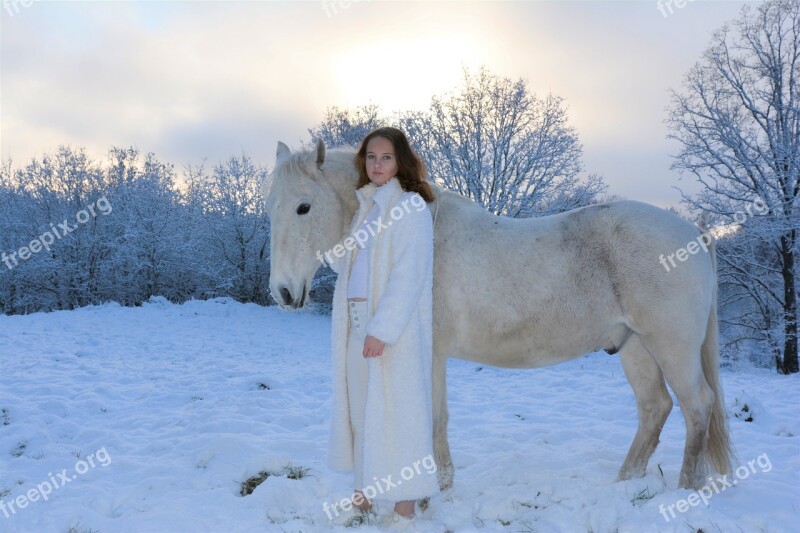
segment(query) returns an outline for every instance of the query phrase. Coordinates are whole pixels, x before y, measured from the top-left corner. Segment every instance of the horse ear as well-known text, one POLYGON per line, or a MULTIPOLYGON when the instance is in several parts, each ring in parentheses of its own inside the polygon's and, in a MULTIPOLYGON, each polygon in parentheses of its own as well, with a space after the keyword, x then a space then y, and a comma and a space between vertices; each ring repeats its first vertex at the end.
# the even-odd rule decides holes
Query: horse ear
POLYGON ((324 142, 321 138, 318 137, 316 145, 316 165, 319 170, 321 170, 325 159, 325 155, 326 149, 324 142))
POLYGON ((279 140, 278 142, 276 154, 276 161, 279 161, 289 156, 291 152, 288 146, 279 140))

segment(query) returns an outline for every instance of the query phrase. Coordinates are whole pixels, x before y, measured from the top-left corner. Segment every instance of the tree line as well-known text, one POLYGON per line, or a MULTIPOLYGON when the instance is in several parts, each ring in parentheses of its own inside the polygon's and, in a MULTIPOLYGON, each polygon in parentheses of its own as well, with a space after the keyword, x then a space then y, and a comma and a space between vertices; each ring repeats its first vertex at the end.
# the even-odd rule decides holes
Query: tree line
POLYGON ((134 148, 112 148, 105 163, 90 158, 83 149, 61 147, 54 154, 35 159, 21 169, 13 169, 8 161, 0 170, 0 248, 4 257, 0 269, 0 308, 5 315, 74 308, 113 300, 123 305, 138 305, 154 296, 162 296, 178 303, 192 298, 228 297, 268 305, 268 224, 259 199, 259 189, 266 172, 246 155, 231 158, 210 169, 201 166, 185 168, 181 181, 172 165, 158 160, 153 154, 142 155, 134 148), (73 229, 44 247, 33 243, 52 240, 46 235, 64 225, 73 229), (94 216, 79 216, 94 205, 94 216), (41 248, 35 253, 19 253, 34 248, 41 248))

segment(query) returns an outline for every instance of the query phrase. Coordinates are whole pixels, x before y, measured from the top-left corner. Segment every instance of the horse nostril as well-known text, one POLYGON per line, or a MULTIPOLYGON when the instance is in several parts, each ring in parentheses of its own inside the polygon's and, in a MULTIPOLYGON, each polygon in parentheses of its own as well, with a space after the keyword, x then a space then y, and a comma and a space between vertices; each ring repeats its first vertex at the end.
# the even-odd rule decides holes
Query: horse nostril
POLYGON ((287 305, 291 303, 292 302, 291 295, 288 289, 284 287, 280 289, 280 293, 283 300, 283 303, 287 305))

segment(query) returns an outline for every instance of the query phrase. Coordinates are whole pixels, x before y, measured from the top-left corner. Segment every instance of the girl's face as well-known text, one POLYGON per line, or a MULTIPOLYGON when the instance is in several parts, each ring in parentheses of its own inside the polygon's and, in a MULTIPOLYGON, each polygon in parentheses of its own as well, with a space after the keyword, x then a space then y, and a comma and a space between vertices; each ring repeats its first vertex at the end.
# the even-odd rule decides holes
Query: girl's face
POLYGON ((395 176, 398 170, 398 166, 393 145, 390 140, 378 136, 373 138, 368 142, 366 152, 366 171, 369 178, 376 186, 381 186, 395 176))

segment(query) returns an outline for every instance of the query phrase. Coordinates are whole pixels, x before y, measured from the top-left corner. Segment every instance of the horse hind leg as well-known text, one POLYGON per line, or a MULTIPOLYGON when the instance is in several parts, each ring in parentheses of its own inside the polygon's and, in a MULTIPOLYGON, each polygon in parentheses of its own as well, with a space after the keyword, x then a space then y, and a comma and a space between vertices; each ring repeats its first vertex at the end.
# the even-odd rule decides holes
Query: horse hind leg
POLYGON ((661 369, 667 382, 677 397, 686 427, 686 438, 683 461, 679 481, 679 487, 699 489, 704 483, 708 472, 707 450, 709 431, 709 427, 715 396, 704 375, 701 362, 700 350, 702 339, 695 343, 685 339, 679 339, 674 337, 644 336, 642 341, 661 369))
POLYGON ((448 439, 448 422, 449 416, 447 403, 446 382, 446 376, 447 356, 434 355, 432 379, 433 405, 433 444, 438 481, 441 491, 445 491, 453 486, 454 471, 448 439))
POLYGON ((619 352, 625 374, 635 394, 638 414, 638 426, 636 434, 618 476, 619 481, 644 475, 649 460, 657 446, 663 426, 673 406, 672 400, 666 388, 663 374, 657 363, 643 345, 638 335, 632 334, 619 352))

